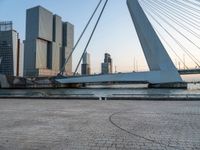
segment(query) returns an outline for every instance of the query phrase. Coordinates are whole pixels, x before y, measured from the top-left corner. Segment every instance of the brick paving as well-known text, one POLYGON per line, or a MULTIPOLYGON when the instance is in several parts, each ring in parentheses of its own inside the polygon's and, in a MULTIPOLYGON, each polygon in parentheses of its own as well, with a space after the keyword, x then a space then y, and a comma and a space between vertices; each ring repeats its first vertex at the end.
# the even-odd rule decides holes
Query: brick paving
POLYGON ((148 149, 159 150, 172 150, 176 149, 185 150, 192 149, 190 150, 200 149, 200 101, 127 101, 108 101, 74 100, 13 100, 9 99, 5 100, 1 99, 0 102, 0 150, 138 150, 148 149))

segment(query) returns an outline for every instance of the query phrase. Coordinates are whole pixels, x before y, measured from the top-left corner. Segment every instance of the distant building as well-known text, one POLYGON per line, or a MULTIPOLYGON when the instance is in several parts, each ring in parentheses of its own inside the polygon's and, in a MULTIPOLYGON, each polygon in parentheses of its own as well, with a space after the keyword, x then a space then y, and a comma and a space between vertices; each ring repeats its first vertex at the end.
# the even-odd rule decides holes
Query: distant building
POLYGON ((107 74, 112 73, 113 69, 111 55, 107 53, 105 53, 104 61, 101 65, 101 73, 103 74, 107 74))
MULTIPOLYGON (((74 27, 72 24, 65 22, 63 24, 61 17, 57 15, 53 15, 53 13, 44 8, 40 6, 28 9, 26 15, 26 39, 24 42, 24 76, 49 76, 56 75, 60 70, 66 57, 67 57, 72 50, 74 42, 74 27)), ((65 74, 72 74, 72 58, 68 63, 65 68, 65 74)))
POLYGON ((24 44, 22 43, 20 43, 20 51, 19 56, 20 60, 19 61, 19 76, 23 77, 24 76, 23 72, 24 74, 24 44))
POLYGON ((0 22, 0 57, 1 61, 0 66, 0 73, 3 74, 11 76, 19 76, 19 63, 20 55, 19 57, 20 51, 20 42, 18 33, 12 28, 12 22, 10 21, 6 22, 0 22))
POLYGON ((86 52, 83 57, 83 61, 81 67, 81 74, 84 75, 90 75, 91 74, 90 61, 90 54, 86 52))

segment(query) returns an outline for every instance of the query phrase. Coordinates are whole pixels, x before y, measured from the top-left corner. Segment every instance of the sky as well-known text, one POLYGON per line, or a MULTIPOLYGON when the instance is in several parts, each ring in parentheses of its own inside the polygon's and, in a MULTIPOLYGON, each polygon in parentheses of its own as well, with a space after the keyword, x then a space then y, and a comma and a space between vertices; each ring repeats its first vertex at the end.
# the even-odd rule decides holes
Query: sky
MULTIPOLYGON (((88 52, 90 53, 91 57, 91 65, 93 73, 99 73, 101 64, 103 61, 105 51, 106 52, 110 53, 114 63, 114 67, 117 72, 128 72, 134 70, 134 58, 138 65, 140 69, 147 69, 142 50, 138 41, 132 21, 125 0, 109 0, 109 1, 92 40, 88 48, 88 52)), ((25 25, 26 9, 39 5, 43 6, 55 14, 57 14, 63 18, 61 20, 71 22, 75 27, 75 43, 81 32, 85 26, 88 20, 95 8, 99 0, 0 0, 0 21, 13 21, 14 29, 18 31, 20 35, 20 39, 24 41, 25 35, 25 25)), ((94 22, 98 16, 95 16, 94 20, 91 25, 83 39, 83 40, 77 48, 73 56, 73 67, 74 69, 85 46, 91 32, 92 27, 94 26, 94 22)))
MULTIPOLYGON (((113 65, 114 71, 121 72, 129 72, 135 70, 140 70, 141 71, 148 70, 147 64, 145 59, 133 24, 126 4, 126 0, 109 0, 109 1, 102 17, 92 40, 88 48, 88 52, 90 53, 91 57, 91 63, 92 73, 99 73, 101 70, 101 64, 104 58, 104 53, 106 52, 110 53, 113 60, 113 65)), ((25 25, 26 9, 39 5, 41 5, 55 14, 61 16, 63 21, 67 21, 75 25, 75 43, 86 24, 88 20, 95 8, 99 0, 0 0, 0 21, 13 21, 14 29, 18 31, 20 35, 21 40, 24 40, 25 34, 25 25)), ((95 19, 92 23, 86 34, 73 55, 73 68, 75 68, 77 64, 81 54, 83 51, 92 29, 97 18, 95 15, 95 19)), ((176 63, 176 59, 172 60, 176 63)), ((183 55, 181 52, 181 58, 183 55)), ((169 53, 172 57, 174 56, 169 53)))

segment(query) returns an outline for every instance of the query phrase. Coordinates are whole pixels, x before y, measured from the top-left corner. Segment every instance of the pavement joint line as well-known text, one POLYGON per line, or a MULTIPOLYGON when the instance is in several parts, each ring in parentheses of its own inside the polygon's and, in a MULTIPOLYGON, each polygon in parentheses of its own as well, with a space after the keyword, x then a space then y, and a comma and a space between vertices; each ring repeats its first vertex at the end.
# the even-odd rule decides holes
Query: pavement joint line
POLYGON ((114 113, 109 116, 109 119, 110 123, 119 129, 133 136, 138 137, 151 142, 157 144, 159 144, 162 148, 162 146, 167 147, 174 148, 175 149, 179 148, 177 146, 173 146, 166 144, 160 142, 146 137, 133 133, 121 127, 115 123, 112 119, 112 117, 119 114, 123 113, 125 112, 116 112, 114 113))

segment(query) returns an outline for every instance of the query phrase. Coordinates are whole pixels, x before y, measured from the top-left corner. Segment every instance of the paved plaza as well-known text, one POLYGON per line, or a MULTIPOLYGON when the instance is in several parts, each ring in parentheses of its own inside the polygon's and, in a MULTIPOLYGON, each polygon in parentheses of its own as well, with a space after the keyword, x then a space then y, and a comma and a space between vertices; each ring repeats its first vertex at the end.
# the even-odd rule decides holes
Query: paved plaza
POLYGON ((0 100, 0 150, 116 150, 134 150, 141 149, 166 150, 185 149, 200 149, 200 101, 127 101, 110 101, 76 100, 43 100, 39 99, 31 100, 15 100, 8 99, 6 100, 0 100))

